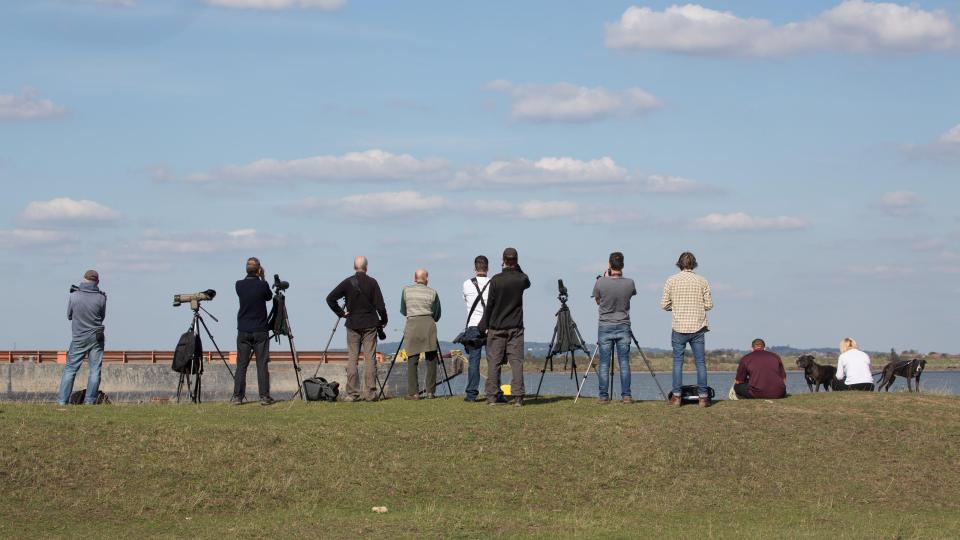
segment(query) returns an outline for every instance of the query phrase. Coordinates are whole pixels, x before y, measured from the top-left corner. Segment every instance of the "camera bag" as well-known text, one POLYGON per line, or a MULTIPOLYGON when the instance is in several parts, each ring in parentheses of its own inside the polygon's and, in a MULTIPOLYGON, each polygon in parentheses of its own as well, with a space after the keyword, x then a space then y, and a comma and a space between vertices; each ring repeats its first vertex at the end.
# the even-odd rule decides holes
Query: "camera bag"
POLYGON ((199 335, 195 334, 192 329, 182 334, 176 346, 171 367, 173 371, 185 374, 196 374, 202 372, 202 345, 199 335))
POLYGON ((339 394, 339 383, 336 382, 330 383, 323 377, 314 377, 303 380, 303 387, 304 395, 308 401, 328 401, 332 402, 336 400, 339 394))

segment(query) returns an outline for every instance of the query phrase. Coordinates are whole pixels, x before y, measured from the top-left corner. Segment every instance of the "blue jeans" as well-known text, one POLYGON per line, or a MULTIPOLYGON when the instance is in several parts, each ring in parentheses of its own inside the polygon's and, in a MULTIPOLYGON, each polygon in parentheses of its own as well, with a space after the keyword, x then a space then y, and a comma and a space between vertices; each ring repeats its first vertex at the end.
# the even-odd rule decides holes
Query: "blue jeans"
POLYGON ((95 333, 83 338, 76 338, 72 341, 68 352, 66 365, 63 371, 57 397, 58 404, 66 405, 73 390, 75 378, 84 357, 89 351, 89 371, 86 392, 85 403, 91 405, 95 403, 100 383, 102 361, 104 346, 102 342, 98 340, 95 333))
POLYGON ((692 333, 680 333, 673 330, 671 338, 673 354, 672 387, 673 394, 677 396, 681 395, 682 379, 682 369, 686 345, 689 343, 694 357, 697 373, 697 384, 699 397, 705 398, 709 397, 708 388, 707 373, 705 361, 705 331, 701 331, 692 333))
MULTIPOLYGON (((479 394, 480 372, 480 366, 482 347, 472 348, 465 346, 464 349, 468 356, 468 373, 465 394, 466 399, 470 401, 475 401, 479 394)), ((479 337, 480 333, 477 327, 473 326, 466 329, 465 334, 465 339, 475 339, 479 337)))
POLYGON ((618 360, 621 389, 621 397, 631 397, 631 372, 630 363, 631 329, 629 324, 621 324, 619 325, 599 326, 598 334, 599 360, 598 380, 599 384, 599 399, 604 400, 610 399, 610 384, 609 375, 615 345, 618 360))

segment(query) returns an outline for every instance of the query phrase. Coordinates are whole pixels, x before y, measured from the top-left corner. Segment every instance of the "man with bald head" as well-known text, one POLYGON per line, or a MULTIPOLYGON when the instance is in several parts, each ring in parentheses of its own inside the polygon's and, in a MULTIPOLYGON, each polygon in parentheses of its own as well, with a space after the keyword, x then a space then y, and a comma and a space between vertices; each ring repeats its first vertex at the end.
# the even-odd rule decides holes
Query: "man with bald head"
POLYGON ((355 274, 345 279, 328 294, 326 301, 331 310, 339 317, 346 319, 347 343, 348 355, 346 396, 343 401, 358 401, 362 399, 375 402, 377 398, 376 371, 376 362, 375 357, 378 331, 387 325, 388 317, 380 287, 376 280, 367 275, 368 260, 363 256, 357 256, 354 261, 355 274), (364 384, 361 392, 358 370, 359 353, 362 347, 364 358, 364 384), (344 308, 339 303, 343 299, 347 300, 344 308))
POLYGON ((402 289, 400 311, 406 318, 404 338, 405 349, 407 353, 408 387, 406 399, 413 400, 419 399, 418 374, 418 363, 422 356, 428 365, 424 388, 427 399, 433 399, 436 385, 436 377, 438 354, 438 343, 436 322, 441 318, 441 305, 437 292, 428 287, 428 271, 422 268, 416 270, 413 284, 402 289))

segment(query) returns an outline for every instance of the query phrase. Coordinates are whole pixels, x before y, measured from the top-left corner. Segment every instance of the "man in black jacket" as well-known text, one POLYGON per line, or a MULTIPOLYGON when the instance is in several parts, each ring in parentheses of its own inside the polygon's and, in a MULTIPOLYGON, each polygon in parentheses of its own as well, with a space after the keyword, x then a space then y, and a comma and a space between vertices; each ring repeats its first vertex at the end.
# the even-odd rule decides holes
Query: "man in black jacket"
POLYGON ((258 388, 261 406, 272 405, 274 401, 270 394, 269 374, 268 370, 269 352, 268 325, 266 303, 272 299, 272 292, 264 277, 264 270, 256 257, 250 257, 246 263, 246 277, 236 282, 235 288, 239 299, 239 308, 237 316, 237 362, 233 395, 231 402, 237 405, 242 404, 245 398, 246 375, 252 352, 256 357, 258 388))
POLYGON ((522 407, 524 394, 523 369, 524 344, 523 309, 523 291, 530 287, 530 280, 519 267, 517 249, 508 248, 503 251, 503 270, 490 280, 487 305, 479 325, 480 333, 487 333, 487 352, 488 370, 485 388, 488 405, 495 405, 500 387, 500 366, 509 362, 512 370, 511 392, 515 397, 514 404, 522 407))
POLYGON ((358 401, 362 399, 373 401, 377 400, 376 371, 376 350, 378 329, 385 327, 388 321, 386 309, 380 287, 375 279, 367 275, 367 258, 358 255, 354 262, 355 274, 345 279, 328 294, 326 301, 331 310, 339 317, 346 319, 348 359, 347 370, 347 381, 345 401, 358 401), (358 371, 359 352, 362 346, 364 357, 364 385, 361 393, 358 371), (340 307, 338 302, 342 299, 346 299, 346 309, 340 307))

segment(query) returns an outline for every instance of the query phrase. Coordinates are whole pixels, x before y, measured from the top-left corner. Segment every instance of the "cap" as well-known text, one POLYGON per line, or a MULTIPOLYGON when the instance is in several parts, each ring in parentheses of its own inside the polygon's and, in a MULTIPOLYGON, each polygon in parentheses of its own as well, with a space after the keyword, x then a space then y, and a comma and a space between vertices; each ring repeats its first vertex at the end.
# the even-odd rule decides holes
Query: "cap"
POLYGON ((503 252, 503 260, 518 260, 518 253, 516 249, 511 247, 507 247, 503 252))
POLYGON ((88 281, 99 282, 99 275, 97 271, 92 269, 85 272, 83 278, 88 281))

